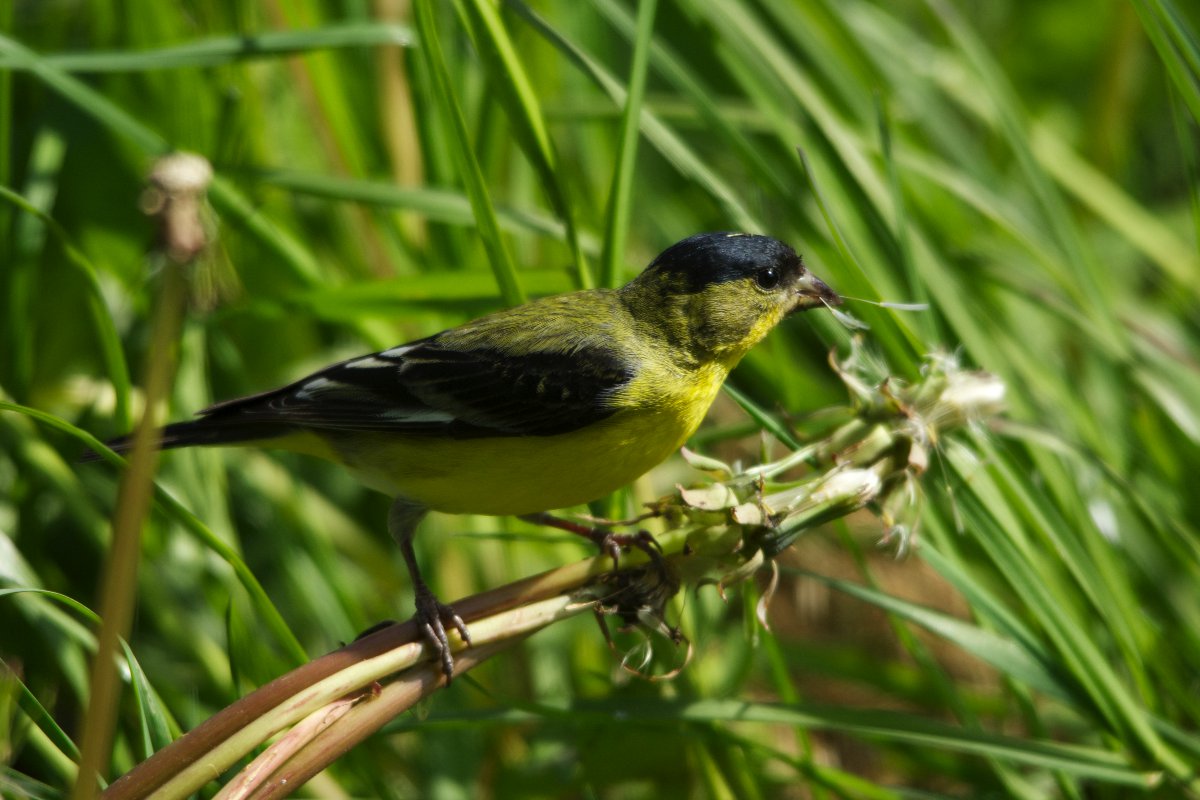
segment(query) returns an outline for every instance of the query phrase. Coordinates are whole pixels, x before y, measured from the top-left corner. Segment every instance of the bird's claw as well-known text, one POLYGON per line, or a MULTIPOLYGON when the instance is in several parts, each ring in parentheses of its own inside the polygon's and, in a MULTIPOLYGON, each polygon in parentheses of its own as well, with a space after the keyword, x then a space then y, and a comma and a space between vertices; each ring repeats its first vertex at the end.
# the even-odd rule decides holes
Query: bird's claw
POLYGON ((595 528, 592 537, 602 552, 610 556, 613 562, 614 572, 619 568, 619 556, 621 551, 635 548, 647 554, 651 562, 662 574, 667 571, 662 556, 663 551, 661 546, 651 533, 645 530, 640 530, 634 534, 615 534, 607 529, 595 528))
POLYGON ((611 557, 614 572, 619 569, 619 558, 621 551, 635 548, 644 551, 660 573, 666 576, 668 571, 662 557, 662 547, 647 530, 640 530, 635 534, 617 534, 605 525, 591 526, 559 518, 547 513, 526 514, 522 518, 532 523, 557 528, 588 539, 600 549, 601 554, 611 557))
POLYGON ((471 640, 466 625, 459 615, 448 605, 441 603, 429 588, 423 584, 416 589, 415 600, 416 608, 414 618, 426 641, 437 655, 441 663, 442 671, 448 685, 452 681, 454 673, 454 664, 447 633, 447 625, 453 627, 466 645, 471 645, 471 640))
POLYGON ((619 558, 622 547, 619 536, 606 529, 596 529, 593 539, 600 550, 602 554, 606 554, 611 558, 614 572, 619 568, 619 558))

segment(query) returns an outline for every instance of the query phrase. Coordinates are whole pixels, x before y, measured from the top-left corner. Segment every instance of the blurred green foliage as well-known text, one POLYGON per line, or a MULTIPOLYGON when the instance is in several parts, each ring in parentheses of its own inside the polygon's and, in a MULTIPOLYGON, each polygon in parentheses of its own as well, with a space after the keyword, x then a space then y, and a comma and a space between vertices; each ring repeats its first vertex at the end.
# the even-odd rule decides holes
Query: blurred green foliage
MULTIPOLYGON (((792 573, 774 604, 775 632, 756 628, 752 587, 722 603, 711 591, 687 596, 679 610, 698 657, 676 682, 616 683, 611 658, 591 623, 579 619, 544 632, 355 751, 309 787, 313 795, 686 797, 1129 796, 1131 774, 1165 798, 1197 792, 1200 650, 1200 496, 1191 488, 1200 467, 1200 55, 1197 7, 1178 1, 661 0, 653 17, 635 157, 619 158, 639 8, 621 0, 426 3, 445 75, 420 47, 404 3, 81 2, 21 0, 0 4, 0 396, 0 587, 54 590, 90 606, 98 595, 118 477, 112 468, 74 463, 85 447, 72 430, 115 436, 135 420, 156 284, 152 228, 137 206, 148 164, 170 148, 203 153, 219 176, 210 197, 215 247, 197 270, 169 416, 180 418, 218 399, 273 387, 330 361, 437 331, 516 298, 600 283, 603 243, 623 241, 624 280, 674 240, 701 230, 754 229, 793 242, 816 272, 849 297, 931 303, 924 314, 851 303, 891 375, 914 378, 926 353, 943 351, 1008 382, 1010 423, 944 446, 927 477, 918 552, 901 563, 871 548, 870 521, 798 546, 805 567, 883 588, 855 601, 792 573), (884 600, 893 595, 959 615, 997 651, 954 640, 915 635, 921 617, 884 600), (1029 743, 1025 757, 990 743, 974 751, 919 737, 936 720, 971 737, 998 731, 1029 743), (780 709, 779 717, 739 723, 724 700, 753 698, 780 709), (1030 758, 1044 738, 1081 746, 1073 765, 1030 758), (1055 677, 1053 692, 999 656, 1013 651, 1055 677), (69 425, 56 429, 11 405, 46 411, 69 425), (627 216, 609 197, 619 185, 630 186, 627 216)), ((383 530, 387 503, 327 464, 261 452, 201 451, 164 456, 159 483, 183 508, 160 507, 145 531, 132 647, 154 699, 124 703, 112 774, 124 771, 173 728, 185 730, 292 662, 209 535, 239 554, 309 654, 323 652, 378 620, 408 613, 402 567, 383 530)), ((1 595, 0 795, 55 796, 72 781, 93 623, 45 594, 1 595)), ((434 518, 418 540, 428 573, 446 598, 515 579, 587 551, 508 519, 434 518)), ((732 380, 751 403, 788 421, 845 397, 824 356, 849 336, 828 314, 788 323, 749 357, 732 380)), ((725 401, 695 444, 726 459, 759 457, 754 425, 725 401)), ((620 512, 697 476, 670 462, 608 508, 620 512)))

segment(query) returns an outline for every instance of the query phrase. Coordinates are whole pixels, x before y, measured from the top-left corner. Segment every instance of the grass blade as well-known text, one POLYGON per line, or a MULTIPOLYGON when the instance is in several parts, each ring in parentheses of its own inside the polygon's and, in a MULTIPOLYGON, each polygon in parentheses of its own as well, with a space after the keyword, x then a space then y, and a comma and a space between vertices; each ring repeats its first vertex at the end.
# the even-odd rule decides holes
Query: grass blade
POLYGON ((631 205, 631 198, 639 128, 646 78, 649 51, 657 7, 657 0, 642 0, 638 5, 637 32, 626 98, 622 115, 617 155, 606 213, 606 223, 600 270, 600 284, 606 287, 615 287, 620 284, 631 205))
POLYGON ((479 231, 501 294, 507 305, 518 305, 526 299, 517 276, 516 270, 502 237, 494 208, 480 167, 472 149, 467 126, 452 83, 438 37, 434 16, 434 7, 430 0, 418 0, 415 4, 417 25, 422 45, 420 49, 435 84, 441 112, 453 134, 453 151, 473 209, 479 231))
POLYGON ((476 47, 489 67, 489 75, 499 94, 520 145, 537 172, 545 192, 560 219, 565 238, 571 250, 577 288, 591 288, 594 282, 585 260, 573 208, 563 181, 558 157, 546 125, 537 95, 519 58, 516 49, 501 19, 497 6, 489 0, 466 0, 459 3, 476 47))

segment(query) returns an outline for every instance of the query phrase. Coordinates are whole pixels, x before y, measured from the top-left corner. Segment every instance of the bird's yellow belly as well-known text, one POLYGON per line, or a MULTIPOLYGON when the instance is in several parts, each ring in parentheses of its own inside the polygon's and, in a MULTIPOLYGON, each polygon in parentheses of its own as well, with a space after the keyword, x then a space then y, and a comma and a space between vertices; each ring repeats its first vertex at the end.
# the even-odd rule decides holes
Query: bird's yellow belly
POLYGON ((341 434, 330 444, 368 486, 405 497, 441 512, 498 515, 518 515, 577 505, 598 499, 638 478, 676 451, 696 429, 707 407, 707 403, 695 413, 683 414, 658 411, 623 411, 587 429, 557 436, 450 439, 398 437, 387 443, 388 434, 341 434))

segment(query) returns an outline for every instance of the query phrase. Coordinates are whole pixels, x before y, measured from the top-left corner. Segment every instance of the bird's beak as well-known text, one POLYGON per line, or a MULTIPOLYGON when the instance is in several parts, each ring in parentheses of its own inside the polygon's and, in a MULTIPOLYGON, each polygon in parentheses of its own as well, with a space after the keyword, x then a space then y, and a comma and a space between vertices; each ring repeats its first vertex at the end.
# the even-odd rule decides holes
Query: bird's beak
POLYGON ((843 298, 822 281, 810 272, 805 271, 797 280, 794 287, 796 299, 793 311, 804 310, 824 305, 831 306, 837 306, 843 304, 843 298))

